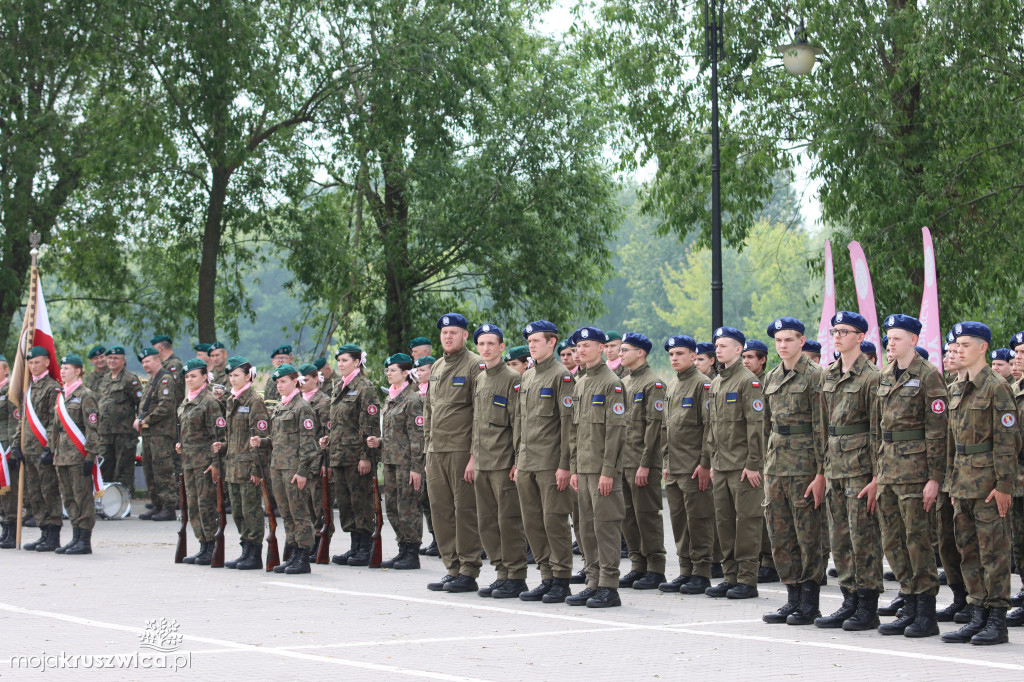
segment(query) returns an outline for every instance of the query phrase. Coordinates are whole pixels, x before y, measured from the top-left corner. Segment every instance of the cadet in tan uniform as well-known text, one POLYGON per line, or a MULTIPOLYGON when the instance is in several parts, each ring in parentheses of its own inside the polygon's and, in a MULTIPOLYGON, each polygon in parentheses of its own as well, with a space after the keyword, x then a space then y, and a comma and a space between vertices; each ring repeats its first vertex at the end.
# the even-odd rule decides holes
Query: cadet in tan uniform
POLYGON ((107 372, 106 354, 106 349, 101 345, 95 345, 88 351, 87 358, 95 369, 85 377, 84 382, 87 388, 93 391, 98 391, 101 384, 107 372))
POLYGON ((627 428, 622 457, 625 517, 621 528, 630 552, 631 570, 619 579, 619 587, 630 587, 641 590, 654 590, 665 581, 665 551, 661 480, 662 476, 665 402, 666 395, 664 383, 655 376, 647 361, 652 345, 647 336, 627 331, 622 340, 619 356, 628 373, 624 381, 627 410, 627 428))
POLYGON ((150 376, 150 382, 145 388, 139 406, 139 412, 132 426, 142 436, 142 464, 148 491, 153 505, 152 509, 140 515, 140 520, 172 521, 176 519, 175 508, 177 501, 177 479, 179 458, 175 459, 174 447, 177 426, 175 378, 162 364, 155 348, 145 348, 137 355, 144 369, 150 376))
POLYGON ((694 363, 699 372, 712 379, 718 374, 715 345, 709 342, 698 342, 694 363))
POLYGON ((73 538, 68 544, 55 549, 56 553, 69 555, 92 554, 91 537, 95 522, 96 514, 93 494, 100 476, 96 460, 99 448, 97 404, 95 394, 83 384, 83 363, 79 355, 71 353, 61 359, 60 371, 64 389, 58 394, 54 417, 49 426, 48 438, 63 500, 73 531, 73 538))
POLYGON ((476 499, 472 486, 475 464, 471 450, 474 413, 473 399, 481 357, 465 348, 469 333, 467 319, 458 313, 449 313, 440 317, 437 323, 445 356, 432 365, 424 407, 424 425, 427 479, 433 523, 441 558, 448 572, 441 580, 427 585, 431 591, 475 592, 481 565, 481 546, 477 523, 476 499))
MULTIPOLYGON (((430 544, 419 549, 419 554, 427 556, 440 556, 433 528, 427 484, 425 477, 420 487, 421 493, 421 509, 428 532, 433 536, 430 544)), ((414 369, 420 397, 424 399, 428 390, 431 367, 437 360, 432 356, 428 355, 414 358, 414 369)))
MULTIPOLYGON (((284 344, 274 349, 271 354, 272 366, 275 369, 285 364, 290 364, 293 362, 292 349, 292 345, 284 344)), ((267 380, 264 389, 263 399, 266 401, 277 401, 281 398, 272 375, 267 380)))
POLYGON ((99 406, 100 455, 104 459, 101 466, 104 480, 120 482, 133 495, 135 488, 135 463, 139 434, 133 429, 133 422, 143 395, 142 385, 136 375, 125 368, 125 349, 116 344, 106 351, 107 370, 96 392, 99 406))
POLYGON ((558 343, 556 350, 560 360, 567 370, 574 374, 578 368, 574 350, 568 339, 564 339, 558 343))
POLYGON ((567 604, 599 608, 621 606, 618 587, 622 521, 625 515, 622 487, 622 457, 626 428, 624 392, 621 381, 607 366, 601 357, 607 339, 601 329, 585 327, 576 331, 572 337, 577 349, 578 360, 587 368, 586 378, 577 385, 574 394, 573 432, 570 465, 572 487, 579 493, 581 539, 588 579, 587 588, 565 599, 567 604))
POLYGON ((554 349, 558 341, 558 328, 548 320, 536 320, 522 330, 535 365, 524 373, 519 390, 517 446, 514 474, 526 535, 540 571, 541 583, 531 590, 518 595, 521 600, 561 604, 571 593, 569 580, 572 573, 572 537, 569 525, 574 503, 574 493, 570 486, 570 446, 573 411, 573 378, 555 355, 554 349))

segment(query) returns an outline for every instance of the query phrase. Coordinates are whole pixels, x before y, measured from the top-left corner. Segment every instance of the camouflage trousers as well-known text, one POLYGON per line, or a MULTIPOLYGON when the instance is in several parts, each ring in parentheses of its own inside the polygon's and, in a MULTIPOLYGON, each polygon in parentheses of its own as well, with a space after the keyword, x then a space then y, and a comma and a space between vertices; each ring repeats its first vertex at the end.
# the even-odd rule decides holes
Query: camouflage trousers
POLYGON ((155 510, 166 509, 174 510, 177 500, 177 475, 180 470, 180 455, 174 451, 174 437, 159 435, 142 435, 142 461, 146 483, 155 510))
POLYGON ((740 583, 752 586, 757 586, 758 560, 764 515, 763 510, 764 491, 762 487, 752 487, 748 481, 741 480, 742 470, 728 471, 715 471, 714 497, 715 501, 715 518, 723 556, 722 566, 725 581, 733 584, 740 583))
POLYGON ((133 495, 135 490, 135 466, 138 441, 138 435, 133 432, 129 433, 105 434, 100 438, 100 455, 103 459, 101 466, 101 471, 104 481, 119 482, 133 495))
POLYGON ((882 551, 880 533, 876 514, 868 514, 866 498, 858 499, 858 493, 871 482, 870 474, 840 479, 829 479, 826 498, 826 507, 828 516, 831 548, 840 586, 852 591, 861 588, 880 592, 884 590, 882 576, 882 551))
POLYGON ((768 527, 768 520, 766 514, 763 519, 761 544, 759 556, 759 562, 760 566, 775 569, 776 567, 773 555, 772 543, 768 527))
POLYGON ((1010 553, 1011 549, 1009 520, 1000 516, 995 501, 988 503, 983 499, 956 499, 954 503, 955 514, 954 522, 957 545, 962 557, 961 567, 969 596, 967 601, 972 605, 988 608, 1008 608, 1010 595, 1010 553))
POLYGON ((335 491, 340 525, 342 530, 348 533, 359 532, 372 533, 375 527, 374 506, 372 495, 372 474, 360 475, 355 464, 332 467, 332 482, 335 491))
POLYGON ((579 545, 582 549, 578 516, 578 500, 575 492, 568 484, 561 492, 557 486, 555 469, 536 471, 517 470, 517 479, 515 483, 525 533, 536 560, 536 564, 542 580, 569 578, 573 569, 572 538, 569 521, 571 516, 579 545))
POLYGON ((95 525, 96 516, 92 477, 84 475, 80 464, 56 466, 56 473, 59 483, 59 487, 71 526, 83 530, 92 530, 95 525))
POLYGON ((939 586, 937 566, 931 541, 935 515, 934 506, 931 512, 925 512, 923 506, 923 483, 879 485, 877 494, 879 522, 883 543, 883 550, 900 585, 900 593, 906 595, 937 595, 939 586))
MULTIPOLYGON (((476 502, 478 529, 481 542, 491 565, 495 567, 498 579, 525 580, 527 572, 526 538, 523 525, 523 519, 516 484, 510 478, 510 469, 498 470, 476 471, 473 486, 476 502)), ((409 474, 405 474, 407 487, 409 474)))
POLYGON ((211 474, 205 473, 203 468, 187 468, 183 471, 190 525, 197 539, 201 542, 210 542, 214 540, 219 521, 216 500, 216 486, 213 482, 211 474))
MULTIPOLYGON (((264 536, 265 516, 262 506, 262 490, 260 486, 255 486, 251 482, 239 483, 232 482, 227 484, 228 491, 234 523, 242 541, 258 544, 262 543, 264 536)), ((266 480, 267 486, 271 485, 271 480, 266 480)))
POLYGON ((1011 515, 1012 529, 1013 559, 1016 571, 1020 575, 1024 575, 1024 497, 1014 497, 1012 501, 1011 515))
POLYGON ((707 490, 701 491, 698 482, 688 474, 677 475, 670 473, 666 481, 666 492, 672 529, 681 576, 699 576, 710 578, 711 563, 715 545, 715 524, 713 483, 709 483, 707 490))
POLYGON ((319 535, 324 519, 328 525, 328 537, 333 537, 334 532, 333 511, 333 503, 335 492, 333 475, 330 479, 328 495, 328 506, 325 519, 325 514, 323 502, 323 476, 317 473, 309 476, 305 489, 308 493, 307 500, 309 508, 310 518, 314 520, 314 531, 319 535))
POLYGON ((299 490, 298 485, 291 482, 297 471, 296 469, 275 469, 271 473, 276 502, 281 515, 282 522, 285 528, 286 543, 307 551, 312 548, 314 533, 307 500, 309 494, 304 490, 299 490))
POLYGON ((957 546, 954 525, 954 508, 948 493, 940 491, 936 504, 936 532, 938 552, 949 586, 964 584, 964 580, 961 568, 962 557, 957 546))
POLYGON ((17 516, 17 506, 19 478, 19 472, 11 470, 10 485, 7 491, 0 495, 0 518, 6 523, 12 523, 16 522, 17 516))
POLYGON ((602 495, 598 488, 600 474, 577 474, 580 511, 580 528, 587 580, 587 587, 594 589, 601 587, 618 588, 619 570, 621 555, 621 526, 625 513, 621 476, 614 480, 610 494, 602 495))
POLYGON ((792 585, 821 580, 825 570, 821 549, 821 536, 823 532, 823 509, 819 506, 816 510, 813 497, 804 497, 804 493, 814 476, 771 476, 765 475, 765 510, 775 567, 783 583, 792 585))
POLYGON ((62 516, 61 499, 56 469, 53 464, 42 464, 38 462, 39 456, 34 454, 25 454, 23 464, 25 468, 25 477, 24 504, 36 519, 38 527, 51 526, 62 527, 62 516))
POLYGON ((625 517, 622 524, 622 533, 626 541, 632 571, 643 572, 665 573, 666 559, 662 505, 661 468, 650 468, 648 484, 642 488, 635 483, 637 467, 628 467, 623 470, 623 494, 625 509, 625 517))
POLYGON ((421 491, 426 486, 425 477, 421 478, 421 489, 417 492, 409 482, 411 468, 396 465, 384 464, 384 493, 387 517, 396 535, 397 542, 419 545, 422 540, 423 517, 420 509, 421 491))

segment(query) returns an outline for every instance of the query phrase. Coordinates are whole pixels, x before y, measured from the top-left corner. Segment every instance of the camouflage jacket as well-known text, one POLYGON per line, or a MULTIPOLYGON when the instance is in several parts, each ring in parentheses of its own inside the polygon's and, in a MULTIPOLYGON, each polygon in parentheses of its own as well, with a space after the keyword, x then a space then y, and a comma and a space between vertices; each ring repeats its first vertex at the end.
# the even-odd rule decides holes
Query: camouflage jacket
MULTIPOLYGON (((62 421, 57 413, 55 404, 53 417, 47 432, 50 448, 54 455, 54 465, 69 466, 80 464, 83 460, 95 461, 99 451, 99 436, 97 428, 99 419, 97 402, 95 393, 88 389, 83 382, 65 401, 67 412, 71 419, 85 437, 84 445, 86 452, 85 456, 80 452, 69 436, 62 421)), ((55 403, 62 393, 58 391, 54 397, 55 403)))
POLYGON ((320 465, 320 448, 317 442, 315 415, 311 406, 302 398, 301 394, 297 394, 286 404, 278 403, 271 417, 271 434, 269 440, 271 451, 271 467, 280 470, 295 470, 298 476, 308 478, 320 465))
MULTIPOLYGON (((23 401, 31 400, 33 407, 47 434, 54 420, 56 420, 55 408, 57 395, 61 390, 60 384, 48 374, 33 383, 30 379, 30 392, 24 396, 23 401)), ((28 408, 23 404, 23 409, 19 410, 20 418, 12 440, 16 443, 20 443, 22 428, 26 431, 22 448, 24 456, 33 456, 38 457, 42 452, 42 445, 38 440, 28 423, 28 408)), ((53 443, 48 446, 53 451, 53 443)))
POLYGON ((585 379, 576 384, 573 399, 573 435, 571 446, 570 471, 574 473, 595 474, 616 478, 622 473, 622 453, 625 442, 626 423, 624 390, 620 379, 601 361, 598 365, 589 368, 585 379))
POLYGON ((141 435, 176 436, 176 406, 181 400, 175 400, 176 390, 173 375, 166 371, 158 373, 145 387, 139 403, 139 413, 138 417, 142 422, 141 435), (141 412, 146 409, 145 415, 141 412))
POLYGON ((521 379, 516 411, 518 422, 516 452, 516 468, 533 472, 559 469, 570 470, 570 445, 573 420, 573 394, 576 380, 554 354, 525 372, 521 379))
POLYGON ((473 413, 474 417, 471 451, 474 457, 474 467, 478 471, 510 470, 515 462, 514 428, 512 416, 519 398, 520 375, 500 360, 496 366, 488 369, 481 363, 484 368, 478 375, 475 382, 473 413))
POLYGON ((708 470, 711 466, 708 433, 710 422, 708 418, 709 394, 712 381, 693 366, 679 373, 667 388, 665 415, 665 437, 663 442, 664 466, 673 476, 690 476, 699 464, 708 470))
POLYGON ((224 365, 219 368, 212 368, 209 370, 213 383, 219 384, 225 386, 226 391, 230 389, 230 383, 228 379, 228 374, 224 365))
MULTIPOLYGON (((104 368, 104 369, 95 370, 90 373, 84 378, 83 382, 85 386, 95 393, 99 392, 102 384, 106 378, 110 373, 108 369, 104 368)), ((97 400, 101 400, 101 395, 96 395, 97 400)))
POLYGON ((661 469, 663 457, 664 420, 666 393, 664 385, 646 363, 640 367, 629 372, 623 380, 627 411, 627 426, 622 458, 623 469, 641 467, 661 469))
POLYGON ((260 477, 260 464, 262 463, 265 475, 269 476, 269 449, 265 446, 256 449, 260 456, 261 461, 257 460, 257 454, 248 442, 254 434, 266 439, 269 435, 270 418, 262 398, 250 387, 236 398, 229 392, 225 412, 226 424, 224 458, 226 480, 230 483, 248 483, 251 476, 260 477))
POLYGON ((10 387, 10 382, 8 378, 0 388, 0 447, 6 450, 14 443, 14 435, 17 430, 17 425, 16 408, 9 400, 8 392, 10 387))
POLYGON ((761 471, 763 463, 763 425, 762 420, 764 401, 761 386, 755 375, 738 361, 728 368, 724 368, 720 374, 712 380, 709 393, 710 407, 710 426, 708 436, 712 468, 719 471, 734 471, 742 469, 761 471))
POLYGON ((330 463, 332 467, 356 465, 360 459, 373 460, 373 453, 366 443, 368 437, 373 436, 380 437, 380 422, 378 394, 376 389, 365 375, 361 371, 345 388, 339 385, 333 396, 330 408, 330 438, 329 443, 330 463))
POLYGON ((786 372, 781 364, 771 370, 765 377, 763 431, 765 444, 765 473, 772 476, 813 476, 824 472, 824 432, 822 418, 821 385, 822 369, 802 355, 793 370, 786 372))
POLYGON ((183 362, 174 353, 162 362, 162 368, 171 378, 171 382, 175 388, 176 394, 174 405, 178 404, 184 399, 186 392, 184 383, 183 362))
POLYGON ((986 365, 974 378, 954 383, 949 396, 949 434, 947 439, 946 476, 950 497, 956 499, 983 499, 994 489, 1011 495, 1019 474, 1018 456, 1021 444, 1017 410, 1009 385, 986 365))
POLYGON ((316 416, 318 437, 327 433, 329 429, 330 421, 331 398, 321 388, 307 400, 313 409, 316 416))
POLYGON ((276 381, 272 377, 272 372, 271 375, 267 380, 263 392, 263 401, 280 401, 281 397, 276 385, 276 381))
POLYGON ((863 354, 858 356, 852 367, 844 372, 841 366, 841 359, 835 361, 826 369, 822 379, 822 398, 823 436, 826 440, 825 466, 825 476, 831 480, 866 475, 874 475, 874 466, 877 450, 874 431, 871 426, 876 420, 874 412, 877 402, 875 398, 880 374, 863 354))
POLYGON ((409 469, 413 472, 423 474, 424 470, 422 401, 417 385, 411 384, 394 398, 386 398, 383 410, 383 433, 381 439, 381 458, 383 463, 409 469))
POLYGON ((474 418, 473 401, 481 358, 464 347, 457 352, 445 355, 431 366, 428 391, 424 403, 425 452, 467 452, 471 450, 474 418))
POLYGON ((143 393, 143 387, 138 376, 124 368, 116 378, 109 372, 104 372, 103 379, 97 392, 99 408, 99 431, 100 435, 121 434, 134 434, 133 422, 137 414, 143 393))
POLYGON ((226 422, 219 403, 213 395, 212 390, 207 385, 193 401, 183 400, 176 411, 180 426, 179 442, 182 448, 182 467, 191 470, 199 469, 204 470, 217 460, 219 469, 223 468, 219 463, 220 458, 213 453, 212 443, 222 441, 226 422))
POLYGON ((876 420, 873 424, 875 441, 878 446, 875 470, 878 483, 884 485, 918 483, 932 480, 943 483, 945 474, 947 423, 947 392, 941 375, 932 364, 915 354, 910 366, 896 379, 896 362, 888 364, 881 370, 877 392, 876 420))

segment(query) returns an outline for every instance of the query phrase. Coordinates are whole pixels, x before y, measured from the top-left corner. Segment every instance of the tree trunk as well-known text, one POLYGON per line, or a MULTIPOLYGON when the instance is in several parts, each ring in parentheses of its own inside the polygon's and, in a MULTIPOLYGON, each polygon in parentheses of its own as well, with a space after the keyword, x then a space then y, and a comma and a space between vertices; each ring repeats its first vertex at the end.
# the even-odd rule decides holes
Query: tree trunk
POLYGON ((213 167, 208 209, 202 241, 202 248, 198 279, 197 317, 199 343, 211 343, 216 341, 215 302, 217 271, 217 263, 220 249, 223 226, 223 215, 228 184, 231 176, 231 169, 223 167, 213 167))
POLYGON ((387 265, 385 269, 386 292, 385 297, 385 327, 388 352, 406 351, 410 321, 409 301, 411 291, 415 284, 415 274, 409 271, 408 242, 408 210, 403 171, 394 169, 386 160, 382 165, 384 184, 384 196, 381 208, 385 227, 384 254, 387 265))

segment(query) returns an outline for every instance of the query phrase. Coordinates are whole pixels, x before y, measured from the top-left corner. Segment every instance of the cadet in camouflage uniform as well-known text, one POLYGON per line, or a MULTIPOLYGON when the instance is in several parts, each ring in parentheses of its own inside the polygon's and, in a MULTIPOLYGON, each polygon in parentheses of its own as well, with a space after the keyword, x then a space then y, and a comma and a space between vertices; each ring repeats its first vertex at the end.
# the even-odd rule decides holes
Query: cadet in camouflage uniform
POLYGON ((289 364, 282 364, 271 374, 282 397, 271 418, 271 434, 269 438, 253 436, 250 441, 250 447, 270 446, 271 452, 271 473, 275 495, 286 534, 286 544, 291 548, 289 560, 274 569, 274 573, 297 574, 310 573, 309 552, 313 544, 313 529, 307 501, 308 494, 304 489, 312 469, 319 465, 320 449, 317 444, 315 416, 313 410, 301 395, 297 369, 289 364))
MULTIPOLYGON (((743 346, 742 361, 744 366, 756 376, 763 390, 765 383, 767 358, 769 350, 765 343, 756 339, 747 339, 743 346)), ((767 522, 766 514, 762 526, 762 536, 759 557, 758 583, 779 582, 779 575, 775 567, 767 522)), ((762 450, 766 449, 767 443, 762 443, 762 450)))
POLYGON ((547 320, 536 320, 522 330, 535 365, 524 373, 520 384, 517 411, 518 426, 514 476, 526 535, 540 572, 541 584, 519 595, 521 600, 561 604, 571 593, 569 580, 572 573, 572 536, 568 521, 573 512, 575 495, 569 484, 574 380, 554 352, 558 339, 558 328, 547 320))
POLYGON ((103 459, 102 470, 104 480, 120 482, 134 497, 135 483, 135 465, 138 440, 138 434, 132 426, 143 394, 143 388, 137 376, 125 368, 125 349, 116 344, 106 351, 107 369, 96 392, 99 406, 100 455, 103 459))
POLYGON ((421 336, 413 339, 408 343, 410 355, 413 359, 415 365, 416 361, 424 357, 433 357, 431 340, 421 336))
MULTIPOLYGON (((178 405, 184 397, 184 378, 182 374, 183 361, 174 353, 172 340, 168 335, 155 335, 151 340, 151 344, 157 351, 163 368, 171 378, 175 390, 174 397, 174 406, 178 405)), ((175 452, 176 465, 180 468, 180 459, 175 452)))
MULTIPOLYGON (((320 388, 320 373, 313 363, 305 363, 298 366, 302 396, 314 410, 318 439, 327 433, 330 416, 330 398, 320 388)), ((320 459, 318 465, 312 469, 306 487, 310 516, 314 521, 317 534, 314 540, 314 545, 310 553, 310 561, 315 562, 320 540, 321 519, 324 515, 323 504, 323 470, 330 465, 326 448, 320 450, 320 459)), ((326 517, 329 533, 333 538, 333 502, 326 517)), ((332 490, 328 492, 330 500, 335 499, 332 480, 332 490)))
POLYGON ((959 630, 942 635, 943 642, 990 645, 1008 642, 1006 618, 1010 595, 1010 532, 1007 520, 1012 502, 1012 493, 1019 474, 1018 456, 1021 446, 1016 406, 1009 385, 986 365, 986 357, 992 333, 986 325, 976 322, 961 322, 953 327, 959 355, 967 376, 966 381, 955 383, 950 393, 946 472, 955 512, 954 521, 957 544, 962 556, 961 568, 969 591, 968 600, 974 607, 971 621, 959 630))
POLYGON ((339 380, 337 373, 335 373, 327 362, 326 358, 321 357, 315 360, 312 364, 320 373, 320 377, 322 377, 321 386, 321 391, 329 401, 333 395, 335 387, 339 380))
POLYGON ((515 421, 521 376, 502 361, 502 352, 505 348, 503 333, 496 325, 484 324, 474 332, 474 342, 482 359, 474 390, 474 416, 471 451, 474 455, 473 487, 475 495, 480 539, 491 565, 495 567, 497 578, 490 586, 479 589, 478 594, 483 597, 515 598, 528 590, 525 580, 527 569, 526 541, 519 498, 512 474, 515 458, 515 421))
MULTIPOLYGON (((1024 449, 1019 456, 1021 473, 1014 488, 1011 521, 1014 563, 1019 576, 1024 583, 1024 449)), ((1018 607, 1007 614, 1007 626, 1024 626, 1024 584, 1019 592, 1011 601, 1018 607)), ((1016 353, 1012 361, 1017 372, 1024 371, 1024 330, 1013 336, 1010 345, 1016 353)), ((1011 387, 1014 393, 1018 416, 1024 413, 1024 378, 1012 382, 1011 387)), ((1019 420, 1018 425, 1024 430, 1024 421, 1019 420)))
POLYGON ((225 562, 225 567, 246 570, 262 568, 262 544, 264 536, 265 513, 262 504, 261 482, 266 476, 266 485, 270 486, 269 454, 265 446, 254 450, 249 443, 252 435, 264 438, 269 437, 269 415, 262 398, 253 389, 252 384, 256 371, 243 356, 232 356, 226 363, 227 377, 231 388, 225 408, 226 425, 225 442, 213 443, 213 451, 219 453, 226 446, 223 458, 223 474, 226 480, 233 519, 239 534, 243 553, 236 559, 225 562))
POLYGON ((86 387, 95 392, 98 391, 101 384, 108 373, 105 353, 106 349, 101 345, 95 345, 88 351, 87 358, 95 368, 84 380, 86 387))
POLYGON ((902 614, 896 621, 880 625, 879 632, 888 635, 902 634, 915 638, 938 635, 939 630, 935 615, 935 600, 939 585, 934 549, 931 542, 935 513, 933 509, 945 471, 947 392, 940 373, 915 350, 922 324, 910 315, 888 315, 884 323, 894 360, 884 367, 880 375, 873 428, 879 448, 876 468, 878 485, 877 497, 883 546, 904 598, 902 614))
POLYGON ((665 387, 648 365, 647 359, 653 344, 646 336, 628 331, 621 340, 620 359, 628 372, 624 381, 627 410, 627 427, 622 456, 623 493, 625 514, 622 529, 629 551, 631 570, 619 579, 619 586, 643 590, 653 590, 666 581, 665 566, 666 558, 661 486, 664 432, 665 387))
MULTIPOLYGON (((285 364, 293 363, 292 346, 285 344, 274 349, 271 354, 272 365, 275 370, 279 367, 285 364)), ((264 389, 263 399, 266 401, 277 401, 281 398, 272 375, 267 380, 264 389)))
POLYGON ((390 394, 383 405, 382 437, 368 436, 367 443, 370 448, 381 448, 381 460, 384 465, 384 482, 387 516, 396 535, 399 550, 396 556, 381 563, 381 567, 399 570, 411 570, 420 568, 419 551, 422 535, 422 515, 420 509, 420 489, 425 485, 424 476, 422 399, 416 385, 409 377, 413 364, 412 357, 400 352, 389 357, 385 362, 390 394))
POLYGON ((44 442, 53 420, 57 419, 55 412, 56 396, 62 389, 49 373, 50 361, 47 349, 35 345, 26 353, 27 369, 31 377, 29 390, 24 397, 18 425, 13 437, 12 456, 16 461, 22 459, 25 467, 24 496, 25 505, 30 510, 42 532, 39 541, 23 545, 24 550, 53 551, 60 546, 59 536, 62 525, 62 511, 57 473, 53 463, 52 449, 44 442), (29 425, 30 403, 43 429, 38 436, 29 425))
POLYGON ((61 494, 73 531, 73 538, 68 544, 55 549, 56 553, 70 555, 91 554, 91 536, 95 523, 94 482, 93 478, 99 446, 97 401, 94 393, 83 384, 84 371, 82 359, 76 354, 68 354, 61 359, 60 374, 65 387, 62 393, 58 393, 56 413, 49 426, 47 437, 52 451, 52 460, 56 469, 61 494))
MULTIPOLYGON (((428 491, 425 479, 421 489, 421 500, 420 504, 422 513, 425 519, 426 527, 432 538, 431 544, 419 550, 420 555, 433 556, 440 556, 433 528, 428 491)), ((418 391, 421 399, 425 398, 429 385, 430 367, 437 361, 434 357, 427 355, 414 358, 414 369, 418 386, 418 391)))
POLYGON ((226 366, 228 355, 225 346, 222 342, 218 341, 210 344, 209 359, 209 371, 213 378, 213 383, 227 387, 229 383, 227 376, 227 371, 226 366))
POLYGON ((809 625, 819 616, 819 588, 825 569, 821 551, 822 515, 820 508, 825 492, 824 451, 820 389, 822 370, 802 355, 805 326, 799 319, 781 316, 768 327, 767 334, 775 340, 777 352, 783 362, 766 375, 764 390, 763 434, 765 445, 765 509, 776 568, 787 589, 787 602, 776 611, 763 616, 764 622, 809 625))
POLYGON ((153 506, 151 510, 140 515, 140 520, 172 521, 176 519, 175 508, 177 501, 177 477, 180 458, 175 457, 175 443, 177 426, 175 377, 161 363, 158 352, 152 347, 141 350, 138 357, 144 369, 150 376, 150 382, 145 388, 133 427, 142 437, 142 462, 147 486, 153 506))
POLYGON ((856 312, 840 311, 831 320, 834 344, 841 357, 829 366, 822 380, 823 420, 827 427, 825 473, 828 483, 826 501, 832 551, 844 600, 840 608, 829 616, 816 619, 815 626, 857 631, 878 627, 877 600, 883 588, 881 538, 875 513, 877 492, 875 477, 875 460, 878 450, 873 429, 879 373, 861 352, 860 343, 868 328, 868 322, 856 312))
POLYGON ((470 592, 479 589, 476 582, 481 566, 481 546, 478 528, 475 494, 471 486, 475 466, 472 453, 473 401, 479 369, 480 357, 465 347, 468 336, 468 321, 456 312, 442 315, 437 323, 445 355, 432 366, 424 407, 424 424, 427 482, 430 498, 433 523, 441 557, 448 572, 440 581, 427 584, 431 591, 470 592))
POLYGON ((208 369, 204 361, 198 358, 188 361, 183 368, 187 395, 176 411, 181 427, 176 449, 181 456, 189 518, 194 533, 200 544, 196 553, 183 559, 184 563, 209 566, 213 557, 216 533, 218 529, 217 483, 221 475, 220 457, 214 452, 213 444, 222 441, 226 421, 222 415, 221 406, 207 386, 208 369))
POLYGON ((362 371, 364 355, 359 347, 352 344, 346 344, 339 347, 335 356, 341 382, 335 389, 330 408, 330 434, 320 439, 321 446, 329 447, 330 461, 341 529, 351 535, 350 551, 332 557, 332 562, 339 565, 367 566, 370 560, 371 536, 375 523, 372 487, 373 456, 367 445, 367 437, 380 435, 379 399, 376 389, 362 371))
MULTIPOLYGON (((17 521, 18 465, 11 460, 8 454, 8 471, 10 478, 8 489, 0 493, 0 549, 10 549, 16 547, 16 537, 15 526, 17 521)), ((14 443, 13 436, 16 430, 17 420, 14 415, 14 407, 7 398, 10 385, 9 364, 4 356, 0 354, 0 450, 9 451, 14 443)))

